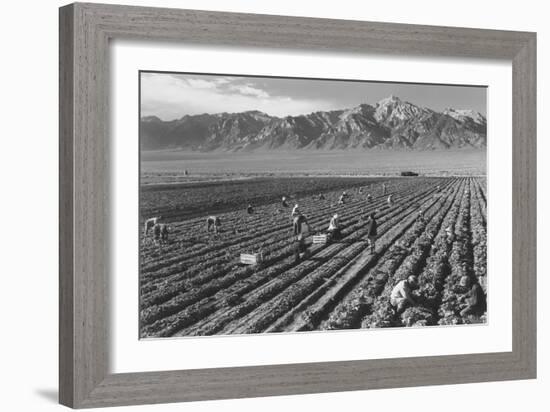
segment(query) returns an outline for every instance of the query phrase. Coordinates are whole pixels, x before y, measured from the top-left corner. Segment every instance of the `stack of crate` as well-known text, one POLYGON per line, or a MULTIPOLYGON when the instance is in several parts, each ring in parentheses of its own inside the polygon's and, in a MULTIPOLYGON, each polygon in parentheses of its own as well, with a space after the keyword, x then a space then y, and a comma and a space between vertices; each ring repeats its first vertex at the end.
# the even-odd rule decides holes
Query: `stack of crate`
POLYGON ((328 243, 329 238, 327 234, 317 234, 313 236, 313 244, 323 244, 323 245, 328 243))
POLYGON ((250 265, 256 265, 261 263, 263 259, 262 253, 260 252, 258 253, 241 253, 240 256, 240 262, 241 264, 250 265))

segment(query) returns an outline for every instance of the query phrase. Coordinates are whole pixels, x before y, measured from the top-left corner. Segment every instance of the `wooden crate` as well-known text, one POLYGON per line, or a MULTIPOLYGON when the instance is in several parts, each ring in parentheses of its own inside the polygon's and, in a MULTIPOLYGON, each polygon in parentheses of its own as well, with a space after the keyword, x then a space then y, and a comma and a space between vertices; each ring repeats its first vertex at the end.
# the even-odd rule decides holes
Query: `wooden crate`
POLYGON ((312 239, 313 239, 313 244, 324 244, 328 243, 329 238, 327 234, 317 234, 319 235, 314 235, 312 239))
POLYGON ((248 253, 241 253, 240 256, 240 262, 241 264, 250 265, 256 265, 262 262, 262 257, 261 253, 250 254, 248 253))

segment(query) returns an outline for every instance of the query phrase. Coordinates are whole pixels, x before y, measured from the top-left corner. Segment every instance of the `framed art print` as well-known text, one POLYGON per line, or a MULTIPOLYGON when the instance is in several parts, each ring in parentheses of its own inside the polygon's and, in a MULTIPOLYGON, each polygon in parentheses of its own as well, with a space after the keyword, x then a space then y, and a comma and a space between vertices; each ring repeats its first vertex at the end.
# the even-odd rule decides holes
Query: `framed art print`
POLYGON ((76 3, 60 9, 60 208, 60 402, 71 407, 91 407, 530 378, 535 377, 535 34, 526 33, 76 3))
POLYGON ((485 87, 209 75, 141 71, 140 76, 140 223, 143 228, 140 250, 140 333, 141 338, 464 324, 487 322, 486 144, 487 132, 485 87))

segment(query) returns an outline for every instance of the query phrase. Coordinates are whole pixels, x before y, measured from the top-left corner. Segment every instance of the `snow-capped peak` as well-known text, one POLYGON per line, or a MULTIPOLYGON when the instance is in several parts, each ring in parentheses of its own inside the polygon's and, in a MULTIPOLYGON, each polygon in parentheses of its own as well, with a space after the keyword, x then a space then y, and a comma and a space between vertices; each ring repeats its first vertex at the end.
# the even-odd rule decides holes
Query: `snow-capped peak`
POLYGON ((482 124, 486 124, 486 118, 480 113, 476 111, 467 109, 462 109, 446 108, 443 113, 459 121, 464 121, 464 118, 468 118, 472 119, 475 123, 482 124))

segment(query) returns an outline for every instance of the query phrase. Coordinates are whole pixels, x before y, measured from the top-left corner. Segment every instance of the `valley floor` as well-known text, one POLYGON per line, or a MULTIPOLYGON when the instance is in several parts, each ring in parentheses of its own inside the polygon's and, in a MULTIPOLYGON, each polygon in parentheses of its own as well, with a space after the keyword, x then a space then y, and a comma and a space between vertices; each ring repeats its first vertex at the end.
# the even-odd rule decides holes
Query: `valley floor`
POLYGON ((465 150, 425 151, 277 151, 246 153, 210 152, 192 152, 176 150, 152 151, 143 151, 141 155, 141 185, 149 184, 243 178, 261 176, 345 175, 350 176, 396 176, 402 171, 412 171, 428 176, 469 176, 486 175, 486 150, 465 150))

